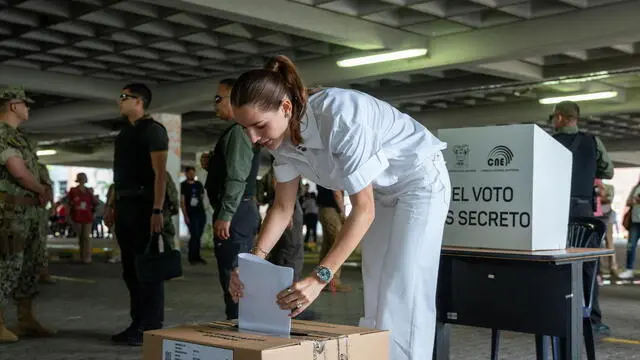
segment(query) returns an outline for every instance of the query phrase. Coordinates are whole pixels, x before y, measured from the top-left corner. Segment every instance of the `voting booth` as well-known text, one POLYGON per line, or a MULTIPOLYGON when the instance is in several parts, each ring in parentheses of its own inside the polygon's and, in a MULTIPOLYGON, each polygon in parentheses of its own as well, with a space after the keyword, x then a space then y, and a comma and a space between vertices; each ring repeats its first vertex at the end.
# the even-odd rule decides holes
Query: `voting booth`
POLYGON ((508 125, 486 127, 443 129, 438 132, 438 137, 449 145, 444 153, 451 180, 451 201, 444 232, 443 245, 450 246, 515 250, 546 250, 566 248, 570 198, 572 153, 537 125, 508 125))

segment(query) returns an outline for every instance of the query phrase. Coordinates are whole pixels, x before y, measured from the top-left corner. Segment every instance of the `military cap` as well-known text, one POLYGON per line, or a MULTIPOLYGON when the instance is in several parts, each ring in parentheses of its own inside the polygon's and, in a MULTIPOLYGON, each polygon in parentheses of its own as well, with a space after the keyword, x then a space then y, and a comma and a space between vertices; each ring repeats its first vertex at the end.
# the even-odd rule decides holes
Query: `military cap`
POLYGON ((18 100, 23 101, 27 103, 35 103, 32 99, 27 96, 23 88, 17 87, 5 87, 0 89, 0 103, 6 103, 12 100, 18 100))
POLYGON ((554 108, 553 113, 558 114, 565 116, 569 118, 573 118, 578 119, 580 115, 580 109, 578 105, 574 102, 570 101, 562 101, 564 102, 557 103, 554 108))

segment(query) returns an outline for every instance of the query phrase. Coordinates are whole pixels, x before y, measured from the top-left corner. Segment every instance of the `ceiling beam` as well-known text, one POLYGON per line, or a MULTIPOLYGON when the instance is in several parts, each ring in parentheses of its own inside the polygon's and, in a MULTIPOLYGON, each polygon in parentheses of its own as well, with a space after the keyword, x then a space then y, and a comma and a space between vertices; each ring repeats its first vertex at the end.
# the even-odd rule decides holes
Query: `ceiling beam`
MULTIPOLYGON (((466 108, 429 111, 414 114, 414 118, 431 130, 437 129, 469 127, 478 126, 537 122, 546 120, 554 105, 541 105, 536 101, 524 100, 519 102, 499 103, 489 105, 466 108)), ((600 101, 586 101, 580 103, 581 112, 582 116, 629 112, 640 112, 640 88, 626 90, 624 103, 600 101)))
POLYGON ((626 56, 611 57, 595 60, 581 62, 556 65, 545 66, 543 72, 545 77, 550 77, 569 76, 577 74, 582 74, 597 73, 611 71, 628 71, 640 69, 640 55, 624 55, 626 56))
POLYGON ((22 86, 28 91, 75 98, 108 101, 114 104, 121 89, 125 84, 118 81, 66 74, 5 65, 0 65, 0 86, 22 86))
POLYGON ((543 74, 543 70, 541 66, 518 60, 513 60, 509 61, 505 61, 468 66, 462 68, 472 72, 484 74, 521 81, 538 81, 544 79, 543 74))
POLYGON ((355 17, 287 0, 178 0, 139 0, 148 3, 161 5, 185 11, 214 16, 219 18, 262 27, 271 30, 345 46, 361 50, 392 49, 410 47, 427 47, 427 37, 406 31, 397 29, 355 17))
POLYGON ((614 163, 619 162, 628 164, 627 167, 635 167, 640 166, 640 155, 638 151, 624 151, 620 152, 609 152, 610 157, 614 163))

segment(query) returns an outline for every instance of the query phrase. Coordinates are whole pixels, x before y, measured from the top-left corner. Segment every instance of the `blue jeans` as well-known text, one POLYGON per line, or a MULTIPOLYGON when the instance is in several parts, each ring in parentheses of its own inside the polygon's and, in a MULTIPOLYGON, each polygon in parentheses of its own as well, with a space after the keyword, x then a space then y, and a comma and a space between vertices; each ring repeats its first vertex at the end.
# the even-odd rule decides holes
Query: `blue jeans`
POLYGON ((631 229, 629 230, 629 234, 627 246, 627 258, 626 269, 633 269, 635 261, 636 255, 636 251, 638 240, 640 237, 640 223, 635 223, 635 222, 631 224, 631 229))
POLYGON ((190 234, 190 239, 188 245, 188 257, 189 261, 196 261, 201 259, 200 251, 201 247, 201 238, 203 234, 206 223, 206 212, 195 212, 188 214, 189 218, 189 223, 188 227, 190 234))

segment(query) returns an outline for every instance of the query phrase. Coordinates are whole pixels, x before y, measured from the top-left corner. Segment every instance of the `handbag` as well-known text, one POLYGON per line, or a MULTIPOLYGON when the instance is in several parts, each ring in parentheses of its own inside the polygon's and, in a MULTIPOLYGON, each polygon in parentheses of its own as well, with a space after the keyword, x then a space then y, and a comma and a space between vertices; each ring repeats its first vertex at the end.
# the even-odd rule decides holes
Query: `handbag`
MULTIPOLYGON (((627 207, 624 214, 623 215, 622 221, 622 225, 625 229, 629 230, 631 229, 632 221, 632 216, 633 206, 627 206, 627 207)), ((633 197, 639 185, 635 185, 631 192, 630 198, 633 197)))
POLYGON ((173 249, 171 245, 166 241, 162 240, 164 251, 161 252, 159 242, 162 236, 157 233, 152 235, 148 245, 144 253, 136 256, 135 265, 137 275, 140 282, 146 283, 164 281, 182 276, 182 261, 180 251, 173 249))
POLYGON ((632 207, 627 207, 623 216, 622 223, 622 225, 625 229, 630 230, 632 222, 632 207))

